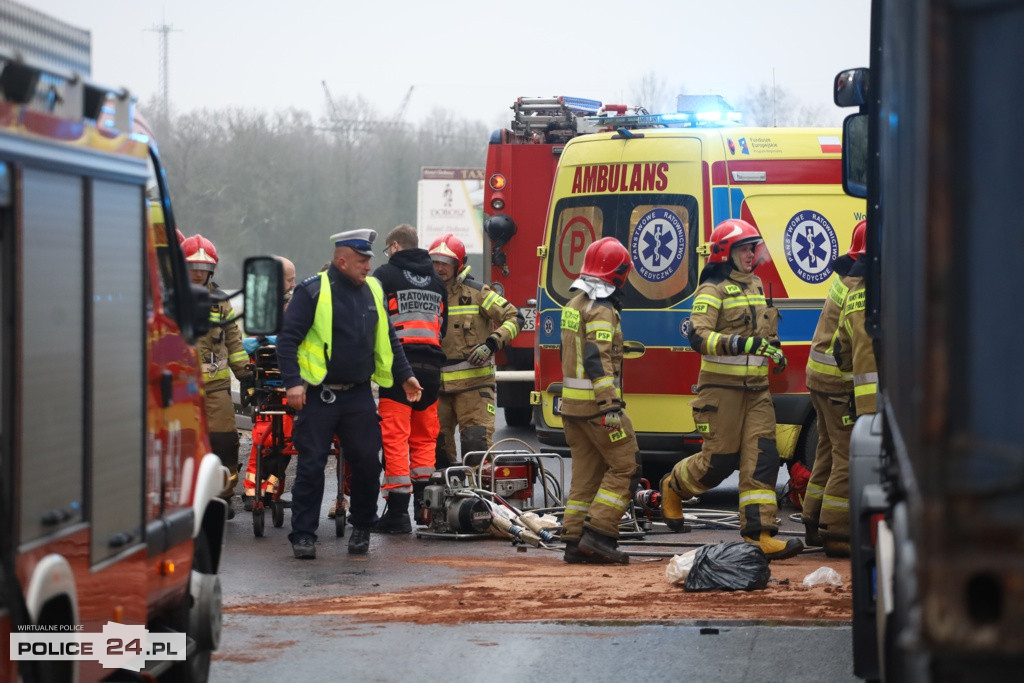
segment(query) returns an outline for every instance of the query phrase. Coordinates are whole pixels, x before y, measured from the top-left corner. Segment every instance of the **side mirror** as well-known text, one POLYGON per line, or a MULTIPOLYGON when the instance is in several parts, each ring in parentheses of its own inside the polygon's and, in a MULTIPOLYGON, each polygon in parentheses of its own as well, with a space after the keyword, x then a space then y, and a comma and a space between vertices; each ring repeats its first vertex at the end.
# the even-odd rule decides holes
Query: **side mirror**
POLYGON ((254 336, 267 336, 277 334, 280 329, 283 315, 283 267, 280 261, 273 257, 263 256, 247 258, 244 263, 244 311, 245 329, 248 334, 254 336))
POLYGON ((849 195, 860 198, 867 198, 868 170, 868 114, 858 113, 846 117, 843 124, 842 153, 842 182, 844 191, 849 195))
POLYGON ((857 68, 842 71, 834 78, 834 102, 838 107, 863 106, 867 104, 869 98, 870 72, 868 68, 857 68))

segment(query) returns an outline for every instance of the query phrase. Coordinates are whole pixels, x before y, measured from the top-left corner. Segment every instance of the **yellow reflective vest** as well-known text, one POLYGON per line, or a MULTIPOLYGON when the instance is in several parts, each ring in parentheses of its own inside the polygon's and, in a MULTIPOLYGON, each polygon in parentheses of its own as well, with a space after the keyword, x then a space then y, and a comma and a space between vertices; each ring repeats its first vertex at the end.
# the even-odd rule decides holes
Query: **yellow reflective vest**
MULTIPOLYGON (((333 308, 330 282, 326 270, 320 274, 321 280, 313 323, 298 348, 297 353, 300 375, 310 385, 318 385, 322 383, 327 373, 327 368, 332 352, 333 320, 333 308)), ((371 379, 383 388, 391 387, 394 382, 392 374, 393 353, 390 342, 387 311, 385 307, 383 287, 375 277, 368 277, 366 283, 372 293, 378 317, 374 345, 375 369, 371 379)))

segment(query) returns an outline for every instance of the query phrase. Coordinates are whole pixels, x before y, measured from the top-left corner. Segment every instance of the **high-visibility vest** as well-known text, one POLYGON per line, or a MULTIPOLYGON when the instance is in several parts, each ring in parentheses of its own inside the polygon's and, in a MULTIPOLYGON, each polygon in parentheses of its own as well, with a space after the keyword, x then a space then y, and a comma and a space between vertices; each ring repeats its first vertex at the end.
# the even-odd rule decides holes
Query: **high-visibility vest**
MULTIPOLYGON (((311 385, 318 385, 322 383, 327 373, 327 368, 332 351, 333 316, 332 294, 327 272, 321 272, 320 288, 313 323, 299 346, 297 353, 300 376, 311 385)), ((383 388, 391 387, 394 383, 392 372, 393 355, 388 330, 388 320, 384 302, 384 292, 380 283, 375 277, 368 277, 366 283, 372 292, 378 316, 374 345, 375 369, 371 379, 383 388)))

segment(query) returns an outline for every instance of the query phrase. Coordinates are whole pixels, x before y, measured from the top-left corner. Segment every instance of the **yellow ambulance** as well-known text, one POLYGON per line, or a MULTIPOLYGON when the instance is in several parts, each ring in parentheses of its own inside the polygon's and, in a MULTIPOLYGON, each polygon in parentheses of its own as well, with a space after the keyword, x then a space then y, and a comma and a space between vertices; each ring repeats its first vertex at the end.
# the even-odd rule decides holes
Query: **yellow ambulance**
POLYGON ((568 140, 559 160, 547 216, 538 286, 535 390, 531 398, 540 442, 556 449, 566 446, 559 413, 562 376, 560 358, 560 312, 571 296, 569 287, 579 274, 586 248, 597 238, 616 237, 630 250, 633 266, 625 291, 621 322, 627 352, 623 372, 623 394, 639 440, 646 475, 651 478, 700 446, 689 403, 695 397, 700 358, 690 347, 680 328, 689 315, 711 230, 725 218, 743 218, 761 231, 771 259, 756 269, 768 297, 781 313, 780 338, 789 363, 785 372, 770 377, 776 407, 780 455, 811 465, 817 438, 814 416, 804 380, 809 346, 832 273, 832 262, 847 250, 854 225, 865 216, 865 203, 842 192, 840 129, 823 128, 758 128, 708 123, 690 115, 619 116, 602 122, 609 130, 568 140))

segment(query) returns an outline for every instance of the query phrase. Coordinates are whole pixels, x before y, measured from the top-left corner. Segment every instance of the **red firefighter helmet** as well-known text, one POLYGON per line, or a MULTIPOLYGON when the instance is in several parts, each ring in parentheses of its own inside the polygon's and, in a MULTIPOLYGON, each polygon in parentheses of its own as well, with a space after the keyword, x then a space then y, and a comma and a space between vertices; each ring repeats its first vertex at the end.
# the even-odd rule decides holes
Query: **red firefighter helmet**
POLYGON ((217 254, 216 249, 211 241, 198 234, 184 240, 181 245, 187 262, 189 267, 196 270, 214 271, 219 260, 217 254))
POLYGON ((628 275, 632 268, 632 264, 629 252, 618 240, 612 237, 606 237, 592 243, 586 251, 580 276, 588 276, 596 278, 617 288, 621 288, 625 283, 628 275))
POLYGON ((724 263, 730 261, 733 247, 749 244, 757 245, 764 242, 756 228, 744 220, 738 219, 728 219, 720 223, 713 231, 710 238, 711 249, 707 260, 707 264, 718 263, 724 263))
POLYGON ((465 264, 466 258, 466 251, 465 246, 461 240, 450 233, 448 233, 439 238, 432 243, 428 251, 432 261, 445 260, 451 261, 458 268, 465 264))
POLYGON ((847 255, 856 260, 862 255, 866 253, 866 220, 861 220, 855 227, 852 237, 850 248, 847 255))

